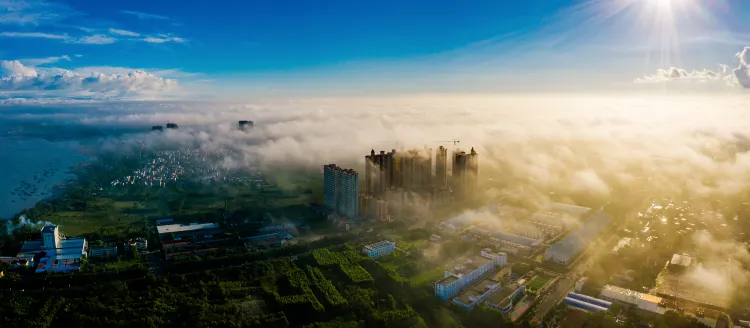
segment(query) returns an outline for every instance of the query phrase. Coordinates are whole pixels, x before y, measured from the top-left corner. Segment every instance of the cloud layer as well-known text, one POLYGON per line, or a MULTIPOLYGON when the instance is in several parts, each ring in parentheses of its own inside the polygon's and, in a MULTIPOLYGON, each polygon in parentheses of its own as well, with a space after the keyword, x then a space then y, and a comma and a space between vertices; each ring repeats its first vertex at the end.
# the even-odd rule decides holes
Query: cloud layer
MULTIPOLYGON (((453 96, 443 95, 382 98, 300 99, 258 100, 246 103, 196 102, 116 102, 47 107, 54 112, 25 110, 19 106, 0 107, 0 117, 35 122, 62 122, 102 128, 115 127, 131 132, 104 143, 100 148, 116 150, 120 155, 139 148, 139 140, 147 147, 181 144, 224 153, 218 165, 227 168, 243 167, 262 159, 266 170, 301 169, 316 173, 323 164, 334 163, 363 171, 364 156, 372 149, 377 151, 397 148, 455 146, 447 140, 457 139, 462 149, 473 147, 479 152, 480 197, 489 204, 498 203, 537 206, 551 200, 576 202, 591 206, 614 201, 630 200, 631 192, 640 197, 671 197, 688 201, 696 209, 711 209, 717 206, 742 206, 750 192, 750 117, 745 96, 732 94, 689 96, 574 95, 533 94, 516 96, 453 96), (150 125, 176 121, 181 129, 151 134, 150 125), (256 128, 249 133, 236 130, 237 120, 253 119, 256 128)), ((712 286, 717 292, 728 293, 749 282, 741 266, 750 264, 745 246, 730 239, 701 233, 686 241, 700 245, 703 265, 693 273, 697 280, 713 276, 712 286), (724 261, 727 256, 735 256, 737 263, 724 261)), ((705 219, 710 227, 735 222, 728 214, 723 218, 705 219)), ((14 63, 17 74, 31 76, 35 74, 14 63)))
POLYGON ((734 87, 750 88, 750 73, 749 69, 750 57, 750 47, 746 47, 734 56, 739 60, 739 64, 737 68, 730 70, 728 65, 720 65, 720 69, 715 71, 706 69, 689 71, 684 69, 674 67, 667 69, 659 69, 655 74, 636 79, 635 83, 644 83, 697 84, 704 86, 708 84, 719 84, 734 87))
MULTIPOLYGON (((163 78, 142 70, 119 71, 106 73, 94 71, 86 72, 82 70, 75 71, 57 68, 44 68, 24 65, 21 61, 15 60, 11 61, 0 61, 0 70, 3 74, 0 80, 0 96, 5 94, 8 99, 18 95, 22 97, 35 96, 45 96, 102 99, 125 98, 166 93, 177 89, 177 84, 175 80, 163 78)), ((57 61, 61 59, 70 60, 69 56, 62 56, 39 59, 25 60, 27 64, 35 64, 39 65, 57 61)))

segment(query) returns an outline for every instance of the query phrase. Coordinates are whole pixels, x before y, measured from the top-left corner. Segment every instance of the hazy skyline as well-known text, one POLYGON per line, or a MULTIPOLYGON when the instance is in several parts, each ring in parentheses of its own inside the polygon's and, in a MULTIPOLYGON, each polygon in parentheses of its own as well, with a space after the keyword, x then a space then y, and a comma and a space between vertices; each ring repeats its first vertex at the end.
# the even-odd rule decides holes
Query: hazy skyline
POLYGON ((741 54, 745 45, 750 45, 750 34, 742 18, 750 14, 750 6, 739 0, 550 0, 531 3, 474 1, 468 3, 383 1, 376 3, 329 1, 310 3, 287 1, 269 3, 251 2, 161 2, 93 3, 86 1, 61 2, 0 0, 0 71, 0 98, 47 99, 234 99, 257 95, 380 95, 424 93, 609 92, 650 90, 655 88, 639 82, 702 81, 693 91, 727 91, 750 85, 746 64, 750 53, 741 54), (702 82, 719 81, 716 87, 705 88, 702 82))

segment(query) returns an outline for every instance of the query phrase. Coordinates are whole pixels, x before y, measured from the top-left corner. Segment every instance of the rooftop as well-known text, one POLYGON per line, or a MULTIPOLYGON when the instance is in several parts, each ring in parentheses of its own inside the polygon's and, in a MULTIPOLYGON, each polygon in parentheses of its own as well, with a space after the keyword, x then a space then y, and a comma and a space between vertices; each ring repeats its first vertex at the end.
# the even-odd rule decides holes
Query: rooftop
POLYGON ((486 258, 481 256, 475 256, 463 262, 457 264, 451 268, 446 271, 456 275, 465 274, 473 271, 491 262, 492 260, 486 258))
POLYGON ((670 262, 670 265, 675 265, 679 266, 686 267, 690 266, 692 259, 689 255, 685 254, 674 254, 670 262))
POLYGON ((454 282, 459 279, 454 276, 449 276, 445 278, 438 281, 438 284, 449 284, 454 282))
POLYGON ((507 302, 508 297, 514 293, 519 287, 519 285, 515 283, 511 283, 503 287, 498 291, 488 298, 486 302, 491 304, 503 306, 502 305, 507 302))
POLYGON ((499 282, 492 279, 487 278, 473 285, 462 292, 456 297, 460 302, 466 305, 470 304, 479 297, 485 293, 499 284, 499 282))
POLYGON ((219 228, 219 225, 215 223, 192 223, 188 225, 182 224, 177 224, 157 226, 157 230, 159 234, 181 232, 198 230, 209 229, 214 229, 219 228))
POLYGON ((358 172, 352 169, 345 169, 336 165, 337 164, 328 164, 323 167, 326 168, 327 168, 345 173, 352 174, 357 174, 358 172))
POLYGON ((374 249, 380 248, 381 247, 385 247, 390 245, 394 242, 392 242, 388 240, 384 240, 372 244, 366 245, 365 248, 369 250, 374 249))
POLYGON ((528 246, 535 246, 541 244, 542 241, 535 239, 522 236, 504 232, 497 232, 492 234, 492 237, 498 239, 503 240, 517 244, 528 246))
POLYGON ((56 225, 47 225, 49 226, 44 226, 41 231, 44 233, 53 233, 54 231, 57 227, 56 225))
POLYGON ((598 236, 607 226, 613 218, 609 215, 598 213, 585 222, 577 229, 571 232, 561 240, 549 247, 547 251, 550 251, 571 256, 577 254, 587 246, 591 240, 598 236))

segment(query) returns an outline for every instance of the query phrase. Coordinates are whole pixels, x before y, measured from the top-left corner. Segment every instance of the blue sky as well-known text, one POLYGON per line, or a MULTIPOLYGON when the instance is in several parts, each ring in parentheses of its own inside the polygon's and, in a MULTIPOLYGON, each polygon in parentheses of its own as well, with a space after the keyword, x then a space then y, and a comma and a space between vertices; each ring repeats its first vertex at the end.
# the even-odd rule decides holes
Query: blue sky
POLYGON ((750 43, 750 28, 743 23, 750 15, 750 5, 740 0, 651 0, 427 1, 211 1, 73 1, 0 0, 0 53, 6 82, 0 85, 0 98, 37 97, 102 98, 183 96, 199 94, 238 95, 247 93, 356 91, 365 89, 389 92, 460 92, 483 91, 587 90, 597 86, 618 87, 659 68, 716 69, 720 62, 736 67, 738 60, 733 55, 750 43))

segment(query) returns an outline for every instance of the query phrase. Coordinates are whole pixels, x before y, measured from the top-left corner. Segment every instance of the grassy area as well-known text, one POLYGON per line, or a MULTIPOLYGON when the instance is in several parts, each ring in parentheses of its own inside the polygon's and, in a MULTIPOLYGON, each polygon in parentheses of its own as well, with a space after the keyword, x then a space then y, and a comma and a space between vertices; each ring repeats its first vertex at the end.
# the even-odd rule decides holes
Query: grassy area
POLYGON ((535 290, 539 290, 547 284, 552 278, 552 277, 545 275, 537 275, 528 283, 527 287, 530 289, 535 290))
POLYGON ((426 270, 411 279, 412 284, 416 286, 431 284, 433 282, 443 278, 445 269, 444 267, 439 267, 427 270, 426 270))

